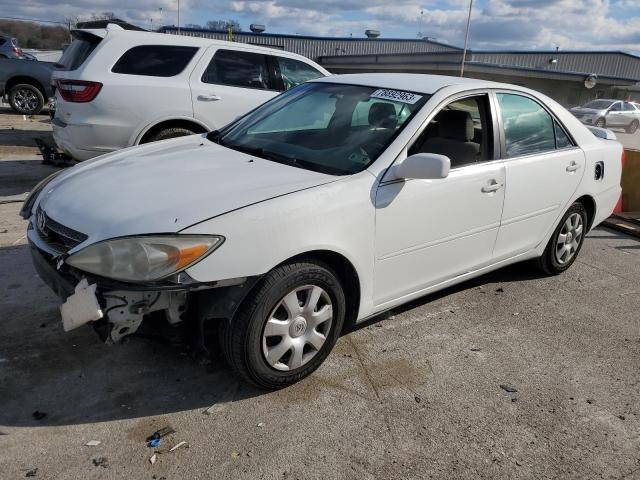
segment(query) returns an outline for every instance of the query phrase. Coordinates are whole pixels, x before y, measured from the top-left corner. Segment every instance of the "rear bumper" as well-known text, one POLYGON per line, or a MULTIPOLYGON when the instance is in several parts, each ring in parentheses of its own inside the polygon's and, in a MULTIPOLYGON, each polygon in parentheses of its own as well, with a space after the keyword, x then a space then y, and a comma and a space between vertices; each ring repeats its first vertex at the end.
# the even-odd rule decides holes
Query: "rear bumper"
POLYGON ((59 149, 76 160, 81 161, 87 160, 103 154, 108 153, 117 149, 98 149, 91 146, 93 137, 92 132, 93 128, 89 126, 81 126, 66 124, 55 118, 52 122, 53 130, 53 137, 56 144, 59 149))
POLYGON ((596 226, 612 215, 615 207, 619 200, 622 192, 620 185, 615 185, 615 186, 596 195, 596 210, 594 220, 592 224, 592 228, 596 226))

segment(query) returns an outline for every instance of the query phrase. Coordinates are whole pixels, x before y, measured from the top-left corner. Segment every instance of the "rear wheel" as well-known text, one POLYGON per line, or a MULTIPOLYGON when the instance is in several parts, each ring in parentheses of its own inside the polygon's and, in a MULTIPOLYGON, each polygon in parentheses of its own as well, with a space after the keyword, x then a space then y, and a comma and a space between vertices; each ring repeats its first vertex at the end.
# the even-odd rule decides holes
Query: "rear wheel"
POLYGON ((639 124, 638 120, 633 120, 630 124, 626 129, 626 132, 632 134, 636 132, 638 130, 639 124))
POLYGON ((342 328, 346 311, 344 293, 337 277, 327 266, 317 263, 297 262, 278 267, 267 274, 231 321, 221 324, 220 340, 224 356, 232 368, 246 380, 259 387, 267 389, 278 389, 298 381, 314 372, 330 353, 338 338, 342 328))
POLYGON ((582 246, 586 232, 587 218, 587 214, 584 206, 580 203, 576 201, 568 210, 562 218, 550 239, 542 256, 537 261, 538 267, 544 272, 548 274, 553 275, 561 273, 568 269, 574 262, 582 246))
POLYGON ((152 142, 185 136, 192 135, 197 133, 189 129, 181 127, 176 127, 174 128, 167 128, 160 130, 149 137, 144 143, 152 142))
POLYGON ((34 115, 40 113, 44 105, 44 98, 39 89, 32 85, 28 84, 18 84, 9 90, 9 102, 12 108, 17 112, 24 115, 34 115))

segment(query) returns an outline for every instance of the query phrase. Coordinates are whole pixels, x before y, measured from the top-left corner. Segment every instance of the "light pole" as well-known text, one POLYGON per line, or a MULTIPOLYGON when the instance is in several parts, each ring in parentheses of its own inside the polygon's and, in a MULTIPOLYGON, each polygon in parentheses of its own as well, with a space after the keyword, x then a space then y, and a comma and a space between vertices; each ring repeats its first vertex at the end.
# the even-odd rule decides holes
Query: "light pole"
POLYGON ((177 26, 178 34, 180 34, 180 0, 177 0, 177 8, 178 6, 177 15, 177 26))
POLYGON ((462 59, 461 64, 460 76, 463 77, 464 73, 464 68, 468 43, 471 16, 472 12, 473 0, 470 0, 468 16, 466 29, 464 46, 462 59))

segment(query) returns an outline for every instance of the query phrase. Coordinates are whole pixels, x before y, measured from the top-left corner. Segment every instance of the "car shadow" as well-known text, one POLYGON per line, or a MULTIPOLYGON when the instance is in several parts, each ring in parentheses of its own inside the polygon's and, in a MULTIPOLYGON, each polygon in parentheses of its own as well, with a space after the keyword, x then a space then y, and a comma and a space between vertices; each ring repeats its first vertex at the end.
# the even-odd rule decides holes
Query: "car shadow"
MULTIPOLYGON (((0 317, 3 334, 0 338, 0 426, 35 426, 80 424, 151 416, 196 409, 204 411, 211 406, 266 394, 241 382, 226 365, 218 353, 214 351, 208 364, 203 364, 187 350, 144 337, 134 336, 117 345, 104 345, 89 326, 65 333, 62 329, 58 309, 59 301, 38 278, 31 264, 28 245, 0 248, 0 264, 8 266, 0 277, 0 317), (47 414, 41 419, 37 412, 47 414)), ((421 305, 456 292, 489 283, 503 283, 538 278, 538 274, 526 264, 511 266, 416 300, 345 331, 346 334, 421 305)))
POLYGON ((42 159, 34 159, 16 160, 12 159, 0 161, 0 178, 3 180, 0 183, 0 197, 5 196, 17 195, 30 191, 41 180, 59 169, 59 167, 42 164, 42 159))

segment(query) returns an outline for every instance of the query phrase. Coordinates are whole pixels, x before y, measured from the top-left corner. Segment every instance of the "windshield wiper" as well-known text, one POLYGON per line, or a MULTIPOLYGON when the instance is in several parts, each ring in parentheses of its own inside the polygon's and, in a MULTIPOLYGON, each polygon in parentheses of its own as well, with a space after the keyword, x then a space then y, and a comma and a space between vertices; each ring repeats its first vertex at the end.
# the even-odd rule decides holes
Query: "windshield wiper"
POLYGON ((227 145, 227 147, 251 155, 257 156, 261 158, 301 168, 304 168, 299 165, 299 160, 294 157, 289 156, 275 152, 269 151, 261 147, 253 147, 234 145, 227 145))
POLYGON ((214 130, 210 132, 209 132, 206 137, 209 141, 211 141, 220 145, 223 145, 221 139, 222 134, 220 130, 214 130))

